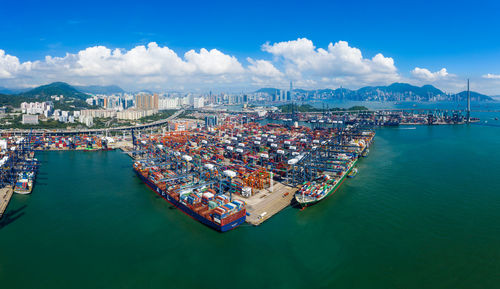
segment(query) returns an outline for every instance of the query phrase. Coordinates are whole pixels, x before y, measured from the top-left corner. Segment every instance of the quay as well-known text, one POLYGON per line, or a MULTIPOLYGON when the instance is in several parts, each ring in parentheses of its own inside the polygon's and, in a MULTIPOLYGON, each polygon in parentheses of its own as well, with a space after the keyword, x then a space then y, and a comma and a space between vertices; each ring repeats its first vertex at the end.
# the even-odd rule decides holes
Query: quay
POLYGON ((7 186, 0 189, 0 219, 2 218, 5 212, 13 194, 13 189, 11 186, 7 186))
POLYGON ((312 128, 304 126, 289 127, 283 124, 262 124, 252 121, 245 116, 228 116, 216 123, 186 131, 166 132, 154 135, 132 136, 134 148, 120 148, 135 159, 134 169, 141 179, 156 193, 188 215, 202 223, 221 231, 233 229, 244 221, 256 226, 261 224, 296 201, 298 206, 308 206, 312 201, 306 204, 297 198, 297 192, 301 190, 302 201, 307 197, 317 203, 341 184, 345 176, 365 153, 372 142, 375 132, 368 126, 355 125, 331 128, 312 128))
POLYGON ((294 196, 298 189, 294 187, 287 186, 278 182, 271 191, 267 189, 262 190, 255 195, 248 198, 244 198, 239 196, 235 197, 247 203, 247 215, 246 222, 255 226, 259 225, 292 204, 294 196))

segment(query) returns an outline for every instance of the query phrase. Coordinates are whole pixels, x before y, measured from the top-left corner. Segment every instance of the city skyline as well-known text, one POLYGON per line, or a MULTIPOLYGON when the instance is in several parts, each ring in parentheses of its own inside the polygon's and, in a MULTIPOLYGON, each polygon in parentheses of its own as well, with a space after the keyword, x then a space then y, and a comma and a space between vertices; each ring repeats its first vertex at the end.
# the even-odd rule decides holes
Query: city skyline
POLYGON ((250 91, 262 87, 286 88, 292 80, 295 87, 304 89, 345 87, 353 89, 371 85, 386 85, 396 82, 405 82, 415 85, 431 84, 451 93, 465 90, 465 79, 470 78, 473 90, 490 95, 500 95, 500 41, 485 35, 495 33, 500 27, 494 20, 500 5, 492 1, 484 1, 466 9, 459 3, 423 3, 418 7, 411 7, 389 0, 377 4, 363 3, 368 9, 357 11, 353 5, 345 3, 316 2, 307 6, 296 2, 256 3, 244 6, 222 2, 195 5, 151 2, 147 5, 126 1, 119 8, 106 1, 90 2, 88 7, 77 7, 57 1, 51 1, 41 4, 26 0, 25 3, 6 3, 0 14, 5 22, 0 31, 4 36, 0 42, 0 86, 10 88, 31 87, 60 80, 75 85, 118 85, 129 91, 142 89, 192 91, 250 91), (20 4, 30 5, 37 9, 23 10, 20 4), (21 11, 15 16, 8 11, 21 11))

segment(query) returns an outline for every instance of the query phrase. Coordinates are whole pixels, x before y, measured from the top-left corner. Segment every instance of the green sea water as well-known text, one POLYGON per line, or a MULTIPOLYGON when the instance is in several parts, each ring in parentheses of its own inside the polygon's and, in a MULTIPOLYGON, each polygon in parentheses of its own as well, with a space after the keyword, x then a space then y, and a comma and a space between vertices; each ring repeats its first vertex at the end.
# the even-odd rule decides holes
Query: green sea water
POLYGON ((121 152, 44 152, 36 154, 42 164, 34 193, 29 196, 15 195, 0 226, 0 288, 320 288, 500 288, 500 127, 479 125, 418 127, 414 129, 391 128, 379 129, 369 156, 359 161, 359 173, 355 178, 347 180, 337 192, 319 204, 302 211, 289 207, 259 227, 243 226, 223 234, 204 226, 188 217, 155 195, 133 174, 130 158, 121 152))

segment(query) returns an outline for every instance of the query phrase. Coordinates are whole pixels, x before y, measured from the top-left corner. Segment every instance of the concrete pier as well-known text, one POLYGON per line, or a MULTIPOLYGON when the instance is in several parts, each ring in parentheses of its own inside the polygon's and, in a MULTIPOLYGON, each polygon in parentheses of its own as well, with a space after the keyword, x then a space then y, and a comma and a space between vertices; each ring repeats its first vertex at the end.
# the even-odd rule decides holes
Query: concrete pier
POLYGON ((275 182, 273 186, 273 192, 271 192, 267 189, 262 190, 249 198, 244 198, 240 196, 235 196, 236 199, 239 199, 247 203, 247 211, 250 215, 246 217, 246 222, 251 224, 257 226, 270 218, 282 210, 291 205, 292 200, 297 189, 293 187, 288 186, 275 182))
POLYGON ((10 186, 8 186, 1 189, 0 190, 0 219, 2 218, 5 211, 8 205, 13 194, 13 188, 10 186))

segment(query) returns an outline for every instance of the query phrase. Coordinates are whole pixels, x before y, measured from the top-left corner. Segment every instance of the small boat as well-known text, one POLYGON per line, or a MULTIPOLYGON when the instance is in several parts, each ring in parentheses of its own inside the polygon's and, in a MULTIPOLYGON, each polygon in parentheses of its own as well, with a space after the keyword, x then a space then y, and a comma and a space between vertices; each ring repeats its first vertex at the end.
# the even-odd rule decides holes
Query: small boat
POLYGON ((364 150, 361 155, 363 156, 361 157, 366 157, 368 155, 369 151, 369 149, 368 148, 364 150))
POLYGON ((352 178, 356 176, 358 172, 358 170, 355 166, 348 174, 348 176, 347 174, 348 178, 352 178))

